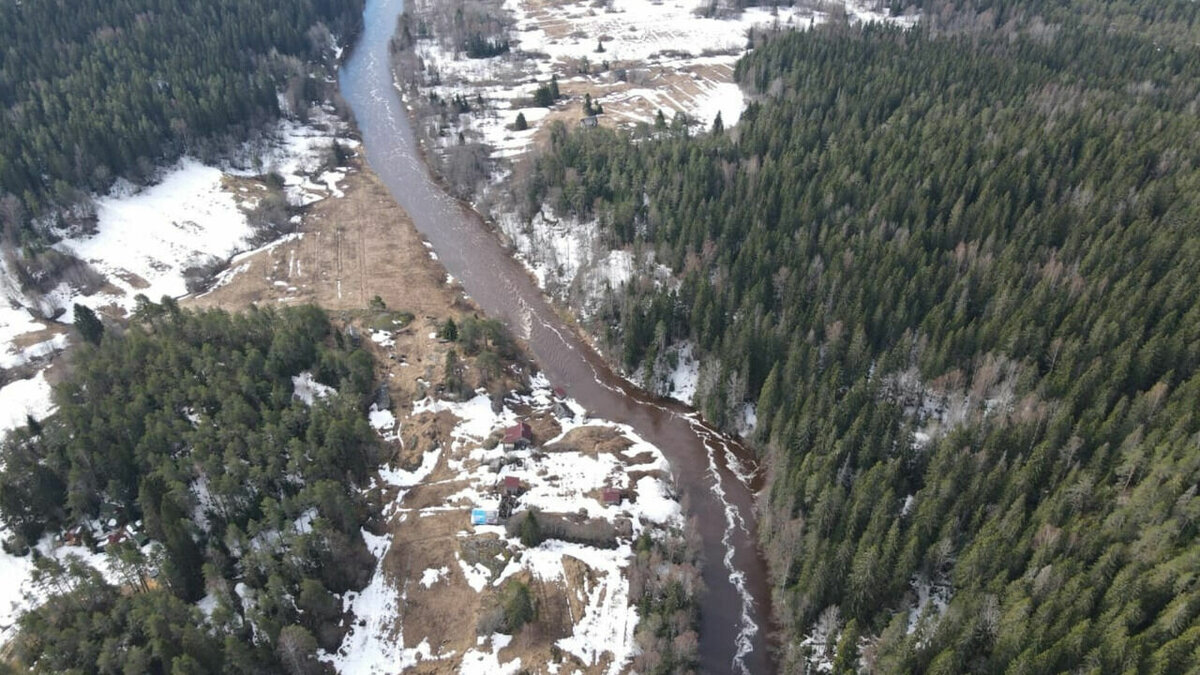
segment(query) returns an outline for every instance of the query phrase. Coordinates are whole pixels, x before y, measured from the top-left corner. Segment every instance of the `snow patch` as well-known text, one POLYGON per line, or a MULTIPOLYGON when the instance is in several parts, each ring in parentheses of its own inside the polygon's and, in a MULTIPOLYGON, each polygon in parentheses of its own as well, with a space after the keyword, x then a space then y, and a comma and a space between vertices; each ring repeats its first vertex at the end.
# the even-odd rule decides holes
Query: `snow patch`
POLYGON ((439 568, 428 568, 423 570, 420 582, 421 586, 425 588, 429 588, 439 581, 446 577, 449 571, 449 567, 443 566, 439 568))
POLYGON ((369 410, 368 416, 369 424, 386 440, 398 440, 397 430, 398 432, 395 416, 390 410, 379 410, 377 406, 373 403, 369 410))
POLYGON ((69 345, 69 339, 67 333, 61 333, 47 340, 36 343, 22 349, 18 349, 11 345, 0 345, 0 347, 6 347, 5 351, 0 353, 0 369, 6 369, 18 367, 37 360, 45 358, 63 350, 69 345))
MULTIPOLYGON (((459 671, 460 675, 508 675, 520 672, 521 668, 521 659, 517 658, 503 664, 499 658, 499 652, 506 647, 512 640, 512 636, 496 633, 488 639, 490 650, 484 651, 473 648, 464 653, 463 658, 459 671)), ((480 638, 481 644, 484 638, 480 638)))
POLYGON ((488 585, 491 580, 491 573, 488 568, 479 563, 469 564, 460 558, 456 552, 456 559, 468 585, 477 593, 482 592, 488 585))
POLYGON ((54 411, 51 388, 45 377, 44 371, 39 371, 34 377, 11 382, 0 389, 0 434, 7 432, 25 425, 29 415, 40 421, 54 411))
POLYGON ((310 371, 305 371, 300 374, 291 378, 293 383, 294 388, 293 397, 298 398, 311 407, 317 398, 324 398, 337 391, 334 388, 316 381, 310 371))

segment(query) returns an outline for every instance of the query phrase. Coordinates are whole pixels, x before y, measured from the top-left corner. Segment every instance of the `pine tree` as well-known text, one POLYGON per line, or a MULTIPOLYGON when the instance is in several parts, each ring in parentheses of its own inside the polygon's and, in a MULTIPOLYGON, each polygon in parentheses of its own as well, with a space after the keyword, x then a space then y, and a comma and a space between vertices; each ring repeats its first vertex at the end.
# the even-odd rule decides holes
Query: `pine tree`
POLYGON ((74 325, 82 338, 87 342, 94 345, 99 345, 102 339, 104 332, 104 325, 94 312, 89 308, 77 303, 73 305, 74 319, 74 325))
POLYGON ((838 675, 854 675, 857 671, 859 656, 859 649, 858 644, 860 636, 856 619, 851 619, 844 628, 837 644, 835 658, 833 664, 833 674, 838 675))
POLYGON ((504 604, 505 625, 508 631, 515 632, 535 617, 535 611, 531 594, 527 584, 515 581, 509 584, 505 589, 506 598, 504 604))
POLYGON ((533 511, 528 511, 521 524, 519 531, 519 537, 522 544, 528 547, 534 547, 541 543, 542 539, 541 529, 537 519, 533 511))

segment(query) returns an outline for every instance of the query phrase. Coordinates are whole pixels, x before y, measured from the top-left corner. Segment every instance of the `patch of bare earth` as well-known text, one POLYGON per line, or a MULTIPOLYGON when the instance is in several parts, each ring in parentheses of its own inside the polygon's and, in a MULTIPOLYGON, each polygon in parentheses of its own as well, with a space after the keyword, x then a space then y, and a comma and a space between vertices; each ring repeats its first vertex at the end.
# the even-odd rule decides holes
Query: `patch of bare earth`
MULTIPOLYGON (((463 653, 480 647, 476 630, 479 617, 497 603, 500 589, 489 585, 477 593, 469 584, 459 562, 489 566, 493 576, 507 564, 508 544, 493 534, 474 535, 468 528, 471 505, 453 506, 458 501, 448 499, 468 484, 454 480, 447 461, 468 454, 470 449, 461 446, 457 452, 446 446, 433 472, 427 480, 409 490, 399 504, 392 528, 393 542, 383 568, 403 596, 402 633, 407 649, 427 642, 434 658, 421 661, 410 673, 458 673, 463 653), (437 571, 436 580, 426 586, 427 570, 437 571)), ((583 585, 589 577, 585 571, 570 575, 567 583, 538 579, 523 571, 511 578, 528 584, 538 610, 537 619, 523 628, 500 654, 502 663, 519 657, 531 672, 548 672, 544 665, 564 659, 552 643, 570 634, 574 617, 581 616, 584 600, 583 585)), ((432 416, 424 414, 423 423, 430 424, 432 416)), ((592 672, 578 664, 572 665, 584 672, 592 672)))
POLYGON ((244 308, 252 304, 278 303, 283 304, 315 303, 329 310, 364 310, 376 294, 391 308, 407 310, 419 316, 446 317, 460 302, 461 293, 446 283, 446 271, 431 257, 410 220, 371 169, 355 158, 350 171, 341 184, 345 197, 324 199, 306 208, 300 228, 301 237, 238 260, 232 267, 241 269, 227 283, 206 294, 185 300, 185 304, 198 307, 244 308))
MULTIPOLYGON (((362 344, 376 358, 378 381, 387 383, 393 397, 401 401, 422 397, 427 383, 439 381, 449 345, 431 336, 448 317, 476 311, 457 285, 448 283, 445 269, 434 259, 410 220, 369 166, 356 155, 340 185, 344 197, 328 198, 306 207, 298 231, 299 237, 266 247, 231 263, 232 278, 206 293, 184 299, 181 304, 192 307, 219 307, 234 311, 253 306, 314 303, 328 310, 339 325, 355 324, 362 336, 362 344), (385 347, 370 339, 370 326, 389 325, 393 344, 385 347), (407 324, 393 326, 380 320, 393 310, 414 316, 407 324), (369 308, 376 296, 384 302, 386 311, 369 308)), ((397 463, 411 469, 420 462, 419 453, 409 453, 397 463)), ((254 192, 252 182, 242 181, 228 186, 254 192)))

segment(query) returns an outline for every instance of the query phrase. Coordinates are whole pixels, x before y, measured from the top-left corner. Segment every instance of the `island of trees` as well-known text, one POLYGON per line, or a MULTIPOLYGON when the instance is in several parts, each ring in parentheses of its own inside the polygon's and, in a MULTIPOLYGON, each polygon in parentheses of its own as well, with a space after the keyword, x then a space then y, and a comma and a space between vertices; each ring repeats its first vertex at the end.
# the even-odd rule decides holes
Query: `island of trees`
POLYGON ((244 314, 184 311, 166 298, 161 305, 143 301, 131 326, 122 335, 110 330, 76 348, 72 373, 55 391, 58 413, 9 436, 0 449, 0 516, 16 533, 5 546, 20 554, 45 534, 79 536, 81 545, 103 546, 115 579, 75 561, 32 552, 42 604, 23 616, 11 651, 18 663, 40 672, 117 673, 318 673, 329 668, 315 659, 317 649, 336 650, 349 623, 338 595, 365 586, 376 564, 361 535, 375 511, 361 491, 379 461, 377 436, 364 415, 374 392, 372 357, 343 338, 320 309, 309 306, 285 309, 253 309, 244 314), (292 378, 307 377, 336 390, 304 400, 292 378), (95 531, 112 532, 101 541, 95 531))

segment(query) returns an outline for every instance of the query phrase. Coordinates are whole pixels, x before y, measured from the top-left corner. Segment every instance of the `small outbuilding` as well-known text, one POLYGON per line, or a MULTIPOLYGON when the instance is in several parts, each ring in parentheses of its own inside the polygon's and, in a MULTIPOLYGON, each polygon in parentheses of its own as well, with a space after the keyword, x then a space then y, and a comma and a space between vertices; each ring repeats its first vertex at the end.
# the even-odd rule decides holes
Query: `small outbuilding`
POLYGON ((530 425, 522 421, 515 425, 506 429, 503 440, 503 446, 506 451, 518 450, 527 448, 532 445, 533 437, 530 425))
POLYGON ((619 506, 623 499, 623 492, 617 488, 607 487, 602 490, 602 501, 605 506, 619 506))
POLYGON ((505 495, 519 495, 522 491, 521 483, 518 477, 509 475, 511 476, 505 476, 503 482, 503 491, 505 495))

